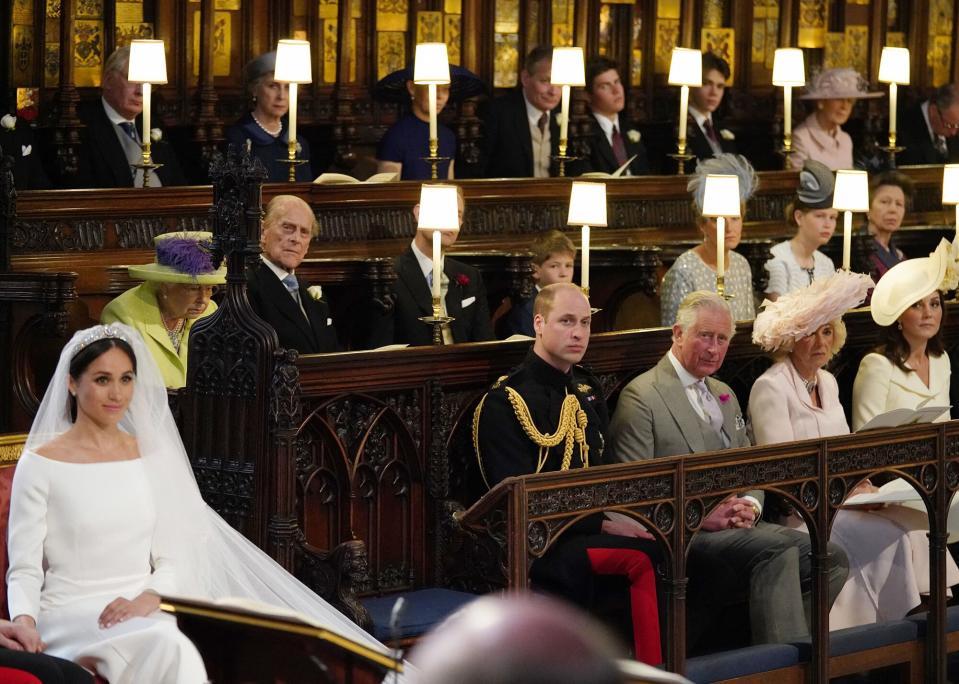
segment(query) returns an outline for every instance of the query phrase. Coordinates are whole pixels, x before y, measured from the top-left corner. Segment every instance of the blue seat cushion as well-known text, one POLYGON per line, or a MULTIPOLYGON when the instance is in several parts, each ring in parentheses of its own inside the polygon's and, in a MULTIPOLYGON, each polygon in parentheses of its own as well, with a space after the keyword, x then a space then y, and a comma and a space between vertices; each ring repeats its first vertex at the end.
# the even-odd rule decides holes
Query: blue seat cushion
POLYGON ((697 684, 708 684, 712 682, 744 676, 792 666, 799 664, 799 651, 795 646, 784 644, 765 644, 689 658, 686 662, 686 677, 697 684))
MULTIPOLYGON (((841 656, 868 650, 916 640, 919 633, 915 623, 907 620, 892 621, 858 626, 837 630, 830 633, 829 656, 841 656)), ((812 648, 809 641, 793 643, 799 649, 800 659, 804 662, 810 660, 812 648)))
MULTIPOLYGON (((946 632, 949 633, 959 631, 959 605, 948 607, 946 611, 946 632)), ((907 620, 915 623, 920 637, 925 637, 928 627, 928 612, 917 614, 906 618, 907 620)))
POLYGON ((429 588, 415 591, 394 594, 386 596, 361 599, 362 604, 366 607, 372 618, 374 636, 381 641, 419 637, 451 614, 477 597, 475 594, 441 588, 429 588), (406 601, 399 616, 395 631, 390 629, 391 614, 396 600, 402 596, 406 601))

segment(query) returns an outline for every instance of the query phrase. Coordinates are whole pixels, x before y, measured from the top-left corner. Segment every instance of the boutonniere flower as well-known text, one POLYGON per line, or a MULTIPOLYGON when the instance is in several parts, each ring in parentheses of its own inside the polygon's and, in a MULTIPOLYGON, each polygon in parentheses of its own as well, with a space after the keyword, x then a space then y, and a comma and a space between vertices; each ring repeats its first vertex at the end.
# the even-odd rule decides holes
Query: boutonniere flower
POLYGON ((471 279, 465 274, 460 273, 455 276, 455 282, 459 285, 464 287, 469 285, 471 279))
POLYGON ((161 141, 163 136, 161 128, 151 128, 150 131, 150 137, 151 143, 157 143, 161 141))
POLYGON ((721 138, 728 141, 735 140, 735 134, 728 129, 721 129, 719 133, 720 133, 721 138))
POLYGON ((629 141, 633 143, 637 143, 641 140, 641 135, 639 131, 634 129, 629 129, 626 134, 629 141))
POLYGON ((730 399, 730 394, 726 393, 718 395, 718 398, 721 404, 723 404, 727 403, 730 399))
POLYGON ((297 154, 301 154, 303 149, 301 144, 298 140, 296 143, 296 152, 297 154))
POLYGON ((10 131, 14 130, 17 122, 17 117, 10 114, 5 114, 0 120, 0 126, 5 130, 10 131))
POLYGON ((21 145, 21 150, 23 158, 24 157, 29 156, 32 152, 32 145, 21 145))
POLYGON ((313 285, 309 287, 308 286, 307 290, 312 299, 317 300, 322 300, 322 287, 318 285, 313 285))

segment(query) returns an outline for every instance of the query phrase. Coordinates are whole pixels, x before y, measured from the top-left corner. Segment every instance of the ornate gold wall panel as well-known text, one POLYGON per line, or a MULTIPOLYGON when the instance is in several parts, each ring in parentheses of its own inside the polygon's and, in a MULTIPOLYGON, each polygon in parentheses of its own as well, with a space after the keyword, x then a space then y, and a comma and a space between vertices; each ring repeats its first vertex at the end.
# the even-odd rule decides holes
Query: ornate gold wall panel
POLYGON ((702 28, 718 28, 723 26, 724 16, 724 5, 723 0, 704 0, 703 7, 703 24, 702 28))
POLYGON ((753 8, 753 20, 751 44, 751 62, 756 65, 761 65, 764 70, 771 71, 779 36, 779 0, 757 0, 753 8))
POLYGON ((642 84, 643 52, 643 18, 640 6, 636 5, 633 10, 631 41, 630 86, 639 86, 642 84))
POLYGON ((798 47, 805 48, 826 48, 826 4, 824 0, 800 0, 799 11, 798 47))
POLYGON ((519 44, 519 31, 520 5, 519 0, 495 0, 494 29, 494 87, 508 88, 517 85, 520 65, 519 44))
MULTIPOLYGON (((213 40, 213 77, 227 77, 231 75, 231 63, 232 55, 234 11, 214 11, 213 40)), ((196 9, 193 15, 192 40, 192 72, 195 77, 199 76, 200 58, 200 35, 201 29, 200 10, 196 9)))
POLYGON ((406 66, 406 33, 393 31, 377 31, 377 79, 381 79, 387 75, 406 66))
POLYGON ((12 85, 17 86, 38 85, 32 82, 35 68, 34 61, 36 34, 34 27, 34 9, 32 0, 14 0, 11 17, 12 23, 10 35, 11 39, 9 67, 8 74, 12 85))
POLYGON ((447 45, 449 60, 452 64, 462 64, 462 18, 461 13, 448 13, 444 15, 444 23, 443 40, 447 45))
POLYGON ((824 50, 823 68, 827 69, 845 66, 847 65, 846 52, 846 45, 845 34, 840 32, 830 32, 826 34, 824 50))
POLYGON ((406 32, 408 29, 408 20, 409 4, 407 0, 377 0, 376 7, 376 28, 377 32, 406 32))
POLYGON ((869 26, 847 26, 845 30, 845 64, 842 66, 848 66, 854 68, 859 74, 864 75, 868 73, 869 57, 869 26))
POLYGON ((736 68, 735 37, 735 29, 721 27, 712 29, 705 28, 701 30, 701 49, 705 52, 711 52, 723 58, 728 62, 730 69, 730 77, 726 80, 727 85, 733 85, 735 81, 736 68))
POLYGON ((953 24, 953 2, 949 0, 930 0, 929 17, 929 32, 927 56, 927 66, 929 78, 932 86, 939 86, 948 83, 951 77, 952 40, 953 24))
POLYGON ((654 72, 660 74, 668 74, 672 49, 678 45, 680 25, 680 0, 658 0, 655 33, 655 53, 654 72))
MULTIPOLYGON (((574 45, 574 34, 575 0, 551 0, 551 35, 552 45, 564 47, 574 45)), ((604 10, 608 19, 609 16, 609 8, 602 5, 600 9, 601 17, 604 10)))

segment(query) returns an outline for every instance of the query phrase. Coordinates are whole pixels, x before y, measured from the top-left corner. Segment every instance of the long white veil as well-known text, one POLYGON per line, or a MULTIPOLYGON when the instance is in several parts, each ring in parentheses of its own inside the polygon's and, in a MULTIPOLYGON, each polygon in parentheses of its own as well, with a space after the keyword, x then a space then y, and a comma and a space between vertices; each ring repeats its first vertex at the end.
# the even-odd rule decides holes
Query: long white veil
POLYGON ((134 394, 120 428, 135 436, 152 489, 158 516, 157 532, 175 564, 178 589, 181 595, 214 600, 229 597, 241 597, 302 613, 331 630, 384 654, 391 654, 390 650, 292 576, 270 557, 228 524, 203 501, 167 401, 167 392, 158 368, 138 333, 128 326, 115 323, 78 331, 64 348, 49 387, 41 403, 26 443, 26 448, 32 451, 72 427, 68 390, 69 365, 74 355, 89 343, 102 338, 119 338, 128 342, 135 352, 137 369, 134 394))

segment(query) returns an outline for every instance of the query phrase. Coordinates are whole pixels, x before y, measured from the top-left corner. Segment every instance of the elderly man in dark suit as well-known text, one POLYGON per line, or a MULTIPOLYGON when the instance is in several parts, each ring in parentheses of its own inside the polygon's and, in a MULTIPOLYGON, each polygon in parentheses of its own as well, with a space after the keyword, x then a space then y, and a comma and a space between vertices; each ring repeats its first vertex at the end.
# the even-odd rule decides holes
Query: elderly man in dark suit
MULTIPOLYGON (((621 393, 610 427, 610 446, 616 460, 629 461, 749 446, 745 423, 736 397, 728 385, 710 377, 721 365, 736 327, 726 300, 713 292, 697 291, 688 295, 681 304, 673 330, 673 346, 657 366, 631 381, 621 393)), ((748 602, 752 644, 788 642, 810 638, 804 607, 808 605, 811 586, 810 535, 775 524, 760 523, 762 491, 729 497, 707 516, 691 544, 689 556, 690 609, 707 613, 688 621, 691 630, 706 630, 709 618, 728 607, 748 602)), ((843 550, 830 544, 829 596, 831 605, 844 584, 849 566, 843 550)))
MULTIPOLYGON (((428 345, 432 343, 432 326, 419 318, 432 315, 432 232, 417 230, 410 247, 393 262, 397 277, 391 289, 391 303, 386 312, 376 316, 371 342, 372 348, 391 344, 428 345)), ((471 266, 446 256, 445 252, 455 244, 459 231, 445 231, 441 234, 443 257, 443 272, 441 288, 444 314, 455 319, 443 329, 444 344, 486 341, 494 339, 485 287, 480 272, 471 266)), ((464 204, 462 191, 458 188, 459 219, 462 223, 464 204)), ((419 204, 413 208, 414 217, 419 218, 419 204)))
POLYGON ((522 87, 493 101, 485 114, 483 141, 479 171, 476 175, 487 178, 510 177, 550 177, 551 157, 558 152, 559 128, 552 111, 559 105, 561 94, 560 88, 551 84, 552 48, 538 47, 533 49, 527 57, 520 75, 522 87))
MULTIPOLYGON (((142 160, 142 84, 128 82, 129 46, 118 49, 108 58, 103 71, 101 90, 102 97, 81 107, 79 114, 85 127, 81 132, 81 145, 79 151, 77 185, 81 187, 109 188, 116 187, 143 187, 143 169, 135 170, 131 167, 142 160)), ((158 137, 163 134, 146 131, 153 141, 151 150, 153 161, 163 166, 151 171, 149 185, 155 187, 162 185, 185 185, 185 180, 175 155, 170 145, 158 137)))
POLYGON ((589 172, 613 173, 631 158, 633 158, 623 175, 644 175, 649 173, 649 166, 645 147, 641 141, 639 132, 623 114, 625 103, 625 93, 617 63, 606 57, 601 56, 590 59, 586 67, 586 89, 591 115, 589 122, 590 128, 586 137, 587 151, 584 159, 574 164, 574 175, 589 172))
POLYGON ((291 195, 278 195, 269 203, 263 220, 261 236, 261 261, 248 272, 248 297, 255 312, 275 329, 281 347, 296 350, 302 354, 335 352, 338 348, 336 334, 327 304, 321 298, 318 286, 311 287, 294 273, 305 257, 311 240, 319 229, 313 210, 301 199, 291 195))
POLYGON ((902 165, 959 163, 959 84, 954 83, 940 86, 931 98, 907 110, 899 121, 897 144, 906 148, 896 159, 902 165))
POLYGON ((702 87, 691 89, 687 123, 687 152, 696 156, 697 160, 708 159, 723 153, 737 153, 734 133, 723 127, 721 122, 715 115, 723 100, 727 82, 731 73, 728 63, 723 58, 708 52, 702 56, 702 87))

